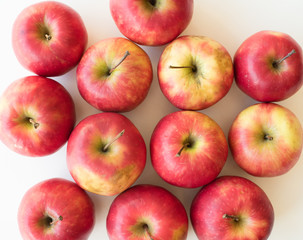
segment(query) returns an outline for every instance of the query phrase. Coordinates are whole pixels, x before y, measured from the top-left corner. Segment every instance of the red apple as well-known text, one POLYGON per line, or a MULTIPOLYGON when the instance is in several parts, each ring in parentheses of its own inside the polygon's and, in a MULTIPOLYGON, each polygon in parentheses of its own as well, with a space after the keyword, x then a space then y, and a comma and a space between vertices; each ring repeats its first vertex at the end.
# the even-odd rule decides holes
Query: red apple
POLYGON ((208 183, 215 179, 221 171, 226 161, 228 153, 228 144, 223 132, 219 125, 209 117, 203 113, 190 111, 178 111, 170 114, 161 119, 155 128, 151 138, 150 145, 151 158, 152 164, 156 172, 168 183, 181 187, 192 188, 199 187, 208 183))
POLYGON ((281 175, 287 172, 296 164, 300 157, 302 151, 303 139, 303 131, 299 120, 290 110, 277 104, 271 103, 260 103, 251 106, 240 112, 232 124, 229 133, 229 143, 232 155, 239 166, 249 173, 255 176, 265 177, 269 177, 281 175))
POLYGON ((107 231, 110 240, 132 239, 141 240, 185 240, 187 235, 188 227, 188 218, 184 207, 180 201, 172 194, 167 190, 161 187, 152 185, 136 185, 117 196, 111 205, 107 218, 107 231))
POLYGON ((274 211, 271 203, 265 192, 261 188, 251 181, 242 177, 228 176, 217 178, 217 179, 205 186, 198 192, 191 205, 190 214, 192 224, 195 232, 199 239, 216 240, 266 240, 270 234, 274 223, 274 211))
POLYGON ((235 80, 239 88, 248 95, 258 101, 265 102, 281 101, 288 98, 297 92, 301 87, 303 83, 303 65, 302 50, 298 43, 291 37, 284 33, 273 31, 260 31, 251 36, 243 42, 236 52, 234 58, 235 80))
POLYGON ((35 185, 28 190, 23 197, 18 210, 18 223, 20 232, 24 240, 40 240, 44 239, 51 240, 84 240, 88 238, 94 226, 94 205, 87 193, 74 183, 65 179, 53 178, 41 182, 35 185))
POLYGON ((22 65, 27 69, 39 75, 46 76, 56 76, 61 75, 72 69, 79 62, 87 44, 87 32, 80 16, 75 10, 64 4, 53 1, 44 1, 32 5, 24 9, 18 16, 13 26, 12 37, 13 48, 17 58, 22 65))
POLYGON ((4 92, 0 99, 0 138, 2 142, 14 151, 20 154, 28 156, 43 156, 48 155, 56 151, 65 144, 75 124, 75 108, 74 103, 70 95, 64 87, 59 83, 53 80, 44 77, 36 76, 29 76, 14 81, 4 92))
POLYGON ((231 57, 225 48, 219 43, 207 37, 199 36, 183 36, 178 38, 165 47, 158 64, 158 79, 162 92, 171 103, 178 108, 185 110, 199 110, 207 108, 216 103, 226 95, 230 89, 233 81, 233 66, 231 57))
POLYGON ((121 33, 131 40, 139 44, 156 46, 165 44, 173 40, 183 32, 190 22, 193 14, 193 0, 143 0, 139 1, 129 0, 110 0, 110 8, 111 14, 115 22, 121 33))
POLYGON ((123 112, 132 110, 138 106, 145 98, 149 90, 153 77, 153 72, 151 62, 145 51, 135 44, 128 40, 123 38, 112 38, 105 39, 91 46, 85 53, 81 60, 77 69, 77 82, 79 91, 81 95, 89 104, 102 111, 106 111, 123 112))
POLYGON ((145 166, 146 160, 146 145, 139 131, 129 119, 122 115, 117 113, 98 113, 90 116, 82 120, 74 129, 68 141, 67 150, 67 163, 69 171, 76 182, 79 186, 86 190, 97 194, 109 196, 118 194, 132 185, 141 174, 145 166))

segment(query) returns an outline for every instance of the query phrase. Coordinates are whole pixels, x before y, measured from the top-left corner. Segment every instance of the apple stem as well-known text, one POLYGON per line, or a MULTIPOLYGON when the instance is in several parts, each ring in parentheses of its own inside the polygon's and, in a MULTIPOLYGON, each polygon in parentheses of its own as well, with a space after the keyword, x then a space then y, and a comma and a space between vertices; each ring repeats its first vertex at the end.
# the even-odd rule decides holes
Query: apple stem
POLYGON ((197 70, 195 66, 174 66, 170 65, 169 68, 175 69, 179 69, 188 68, 192 69, 193 72, 197 72, 195 71, 197 70))
POLYGON ((293 49, 292 51, 287 54, 287 55, 282 58, 278 60, 273 62, 273 65, 276 69, 280 63, 281 63, 286 59, 295 53, 297 52, 293 49))
POLYGON ((129 51, 126 51, 126 52, 122 58, 118 63, 116 66, 111 69, 110 68, 109 74, 111 74, 124 60, 130 55, 129 51))
POLYGON ((47 41, 49 41, 53 38, 52 37, 51 35, 46 33, 45 35, 44 35, 47 41))
POLYGON ((176 157, 180 157, 181 156, 181 152, 186 148, 190 146, 190 143, 187 143, 183 144, 183 145, 181 149, 180 149, 176 155, 176 157))
POLYGON ((61 216, 57 217, 59 218, 53 219, 50 223, 50 225, 54 225, 55 224, 59 221, 62 221, 63 219, 63 217, 61 216))
POLYGON ((35 121, 34 119, 30 118, 28 120, 34 127, 36 130, 38 128, 40 124, 35 121))
POLYGON ((150 240, 154 240, 153 239, 149 230, 149 228, 147 224, 144 224, 143 227, 147 234, 150 239, 150 240))
POLYGON ((231 219, 235 221, 235 222, 239 222, 240 221, 239 217, 232 215, 224 214, 223 217, 225 219, 231 219))
POLYGON ((265 140, 269 140, 269 141, 273 140, 273 137, 268 134, 265 134, 264 137, 265 140))
POLYGON ((110 146, 112 144, 117 140, 124 134, 125 130, 124 128, 117 136, 104 146, 102 150, 104 151, 102 152, 106 152, 110 146))

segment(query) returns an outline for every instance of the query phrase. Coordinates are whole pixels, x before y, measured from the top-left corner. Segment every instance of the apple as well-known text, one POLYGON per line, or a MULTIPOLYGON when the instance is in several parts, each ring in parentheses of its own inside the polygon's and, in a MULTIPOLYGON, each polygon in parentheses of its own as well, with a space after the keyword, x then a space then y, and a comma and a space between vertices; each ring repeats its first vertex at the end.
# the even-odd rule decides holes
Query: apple
POLYGON ((158 63, 158 78, 161 90, 167 99, 176 107, 185 110, 201 110, 210 107, 224 97, 230 89, 233 81, 233 66, 231 57, 225 48, 219 43, 207 37, 201 36, 181 36, 166 46, 162 54, 158 63))
POLYGON ((18 223, 20 232, 24 240, 39 240, 43 239, 54 240, 84 240, 88 238, 94 226, 95 218, 94 205, 87 193, 74 183, 68 180, 57 178, 53 178, 51 179, 45 180, 33 186, 26 192, 21 201, 18 211, 18 223))
POLYGON ((284 100, 296 93, 301 87, 303 83, 303 65, 302 50, 298 43, 293 38, 287 34, 279 32, 266 30, 255 33, 244 41, 237 50, 234 56, 235 82, 242 91, 255 100, 262 102, 272 102, 284 100))
POLYGON ((28 6, 22 11, 15 20, 12 31, 12 43, 15 54, 19 62, 28 70, 39 75, 46 76, 58 76, 67 72, 77 65, 80 60, 82 55, 85 50, 88 38, 86 29, 80 16, 75 10, 64 4, 53 1, 45 1, 28 6))
POLYGON ((188 232, 188 218, 184 207, 180 201, 171 193, 163 187, 147 184, 143 184, 134 186, 123 192, 115 198, 111 205, 108 213, 106 222, 107 232, 110 240, 132 239, 141 240, 155 240, 159 239, 172 240, 185 240, 188 232))
POLYGON ((262 177, 270 177, 282 175, 290 170, 298 162, 302 150, 303 136, 302 128, 299 120, 291 111, 286 108, 274 103, 257 103, 241 111, 235 119, 230 128, 228 138, 231 151, 234 159, 239 166, 251 175, 262 177))
POLYGON ((245 178, 233 176, 224 176, 218 178, 201 189, 195 197, 192 203, 190 211, 190 216, 192 225, 196 234, 199 239, 216 240, 266 240, 270 234, 274 223, 274 211, 271 203, 265 192, 261 188, 251 181, 245 178))
POLYGON ((12 150, 20 154, 28 156, 45 156, 53 153, 63 146, 66 142, 75 124, 75 108, 73 100, 67 90, 61 84, 54 80, 39 76, 29 76, 16 80, 10 84, 0 98, 0 140, 8 147, 12 150))
POLYGON ((101 195, 110 196, 118 194, 132 185, 141 174, 145 166, 146 160, 146 145, 140 133, 133 123, 126 117, 117 113, 105 112, 88 116, 79 123, 72 132, 67 145, 67 166, 73 178, 79 186, 88 191, 101 195))
POLYGON ((143 45, 156 46, 163 45, 170 42, 180 35, 190 23, 193 13, 193 0, 143 0, 139 1, 129 0, 110 0, 110 8, 111 14, 115 23, 122 34, 131 40, 139 44, 143 45))
POLYGON ((228 154, 228 144, 223 132, 219 125, 213 120, 203 113, 191 111, 180 111, 171 113, 162 118, 156 126, 152 134, 150 145, 151 162, 155 170, 159 175, 163 179, 170 184, 181 187, 190 188, 200 187, 210 182, 216 178, 221 171, 226 161, 228 154))
POLYGON ((102 111, 121 112, 125 112, 135 109, 145 98, 149 90, 153 77, 152 65, 149 57, 143 49, 127 39, 126 38, 114 38, 104 39, 93 45, 85 52, 77 68, 77 83, 80 94, 89 104, 102 111))

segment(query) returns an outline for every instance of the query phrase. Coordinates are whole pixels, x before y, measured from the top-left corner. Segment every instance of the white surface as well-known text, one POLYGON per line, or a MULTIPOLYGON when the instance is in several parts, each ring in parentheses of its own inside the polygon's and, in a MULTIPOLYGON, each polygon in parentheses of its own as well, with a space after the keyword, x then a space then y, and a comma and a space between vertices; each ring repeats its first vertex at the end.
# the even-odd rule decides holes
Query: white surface
MULTIPOLYGON (((205 35, 218 41, 225 46, 232 56, 241 43, 249 36, 258 31, 267 29, 281 31, 289 34, 303 46, 303 33, 302 29, 303 17, 302 11, 303 5, 302 0, 257 0, 251 1, 231 0, 227 1, 217 0, 195 0, 194 13, 191 23, 183 34, 205 35)), ((65 163, 66 145, 53 155, 41 158, 31 158, 20 156, 9 150, 0 142, 1 159, 0 164, 0 184, 1 192, 0 213, 1 239, 21 239, 18 229, 16 218, 19 203, 26 190, 35 184, 45 179, 56 177, 60 177, 72 180, 65 163)), ((303 211, 303 156, 292 170, 283 176, 272 178, 257 178, 249 176, 237 167, 230 154, 221 175, 235 175, 247 177, 255 182, 267 193, 275 209, 275 224, 269 240, 282 240, 289 239, 296 240, 303 239, 302 217, 303 211)), ((151 58, 154 70, 154 79, 148 96, 140 106, 131 112, 124 114, 138 127, 146 142, 147 149, 149 149, 149 141, 153 130, 158 121, 167 114, 177 110, 165 98, 161 93, 156 75, 157 62, 164 47, 143 47, 151 58)), ((1 31, 0 44, 0 66, 1 72, 0 93, 14 80, 31 74, 22 67, 15 58, 11 44, 11 32, 13 22, 20 11, 27 6, 37 1, 8 1, 0 0, 0 27, 1 31)), ((122 36, 111 17, 109 9, 109 0, 85 0, 65 0, 64 2, 76 10, 82 17, 89 35, 88 47, 100 40, 105 38, 122 36)), ((233 84, 232 88, 226 97, 215 105, 202 112, 213 118, 223 129, 226 135, 231 124, 237 113, 255 102, 244 94, 233 84)), ((193 198, 199 189, 184 189, 171 186, 160 179, 152 168, 148 151, 146 168, 136 183, 149 183, 163 186, 177 196, 182 202, 188 212, 193 198)), ((77 122, 87 116, 98 112, 81 98, 77 90, 75 69, 63 76, 55 78, 67 88, 75 101, 77 114, 77 122)), ((109 207, 114 197, 107 197, 90 194, 95 204, 96 210, 96 224, 89 240, 108 239, 105 222, 109 207)), ((293 96, 280 104, 288 108, 296 114, 303 124, 303 110, 302 106, 303 94, 303 88, 293 96)), ((188 239, 193 240, 197 239, 190 224, 188 235, 188 239)))

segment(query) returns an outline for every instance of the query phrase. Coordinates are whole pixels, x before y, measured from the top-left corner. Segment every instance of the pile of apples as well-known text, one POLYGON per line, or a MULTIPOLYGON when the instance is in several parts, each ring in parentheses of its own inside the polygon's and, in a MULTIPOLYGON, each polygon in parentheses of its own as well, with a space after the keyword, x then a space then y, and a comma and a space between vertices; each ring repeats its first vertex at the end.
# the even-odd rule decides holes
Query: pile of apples
POLYGON ((58 2, 46 1, 29 6, 20 13, 13 26, 13 49, 19 62, 35 75, 16 80, 5 90, 0 100, 0 127, 2 143, 19 154, 34 157, 44 156, 54 153, 67 142, 66 163, 75 183, 65 179, 53 178, 39 183, 28 190, 21 201, 18 213, 18 222, 21 235, 25 240, 44 239, 84 240, 88 238, 94 226, 95 220, 94 205, 86 191, 105 196, 117 196, 112 203, 107 216, 107 231, 110 239, 185 240, 188 232, 188 216, 182 203, 166 189, 148 183, 132 186, 145 169, 147 151, 145 141, 135 125, 121 113, 135 109, 147 96, 153 77, 152 65, 149 57, 139 45, 155 46, 166 45, 158 63, 157 73, 160 87, 165 97, 180 110, 163 117, 155 127, 150 142, 150 152, 152 165, 161 178, 172 185, 185 188, 201 188, 192 202, 190 213, 190 219, 198 239, 217 240, 250 239, 267 239, 271 232, 274 221, 274 209, 265 192, 253 182, 243 177, 229 176, 218 177, 226 161, 229 147, 235 162, 249 174, 260 177, 278 176, 286 173, 296 164, 302 151, 303 133, 301 125, 294 113, 275 102, 289 98, 299 90, 303 83, 302 48, 288 34, 271 31, 262 31, 254 34, 242 43, 233 59, 221 43, 204 36, 179 36, 190 22, 193 12, 193 0, 141 0, 110 0, 109 9, 118 28, 125 37, 104 39, 86 49, 88 35, 80 16, 68 6, 58 2), (229 91, 234 79, 238 87, 250 97, 260 102, 245 109, 236 116, 227 138, 218 124, 212 119, 199 111, 218 103, 229 91), (75 126, 76 119, 75 106, 70 94, 60 83, 49 78, 65 74, 77 66, 77 85, 82 98, 101 112, 84 118, 75 126), (67 55, 63 49, 70 49, 67 55))

